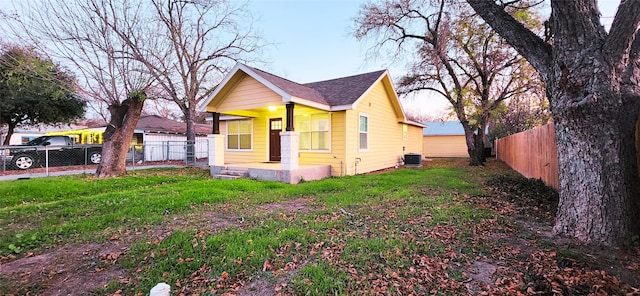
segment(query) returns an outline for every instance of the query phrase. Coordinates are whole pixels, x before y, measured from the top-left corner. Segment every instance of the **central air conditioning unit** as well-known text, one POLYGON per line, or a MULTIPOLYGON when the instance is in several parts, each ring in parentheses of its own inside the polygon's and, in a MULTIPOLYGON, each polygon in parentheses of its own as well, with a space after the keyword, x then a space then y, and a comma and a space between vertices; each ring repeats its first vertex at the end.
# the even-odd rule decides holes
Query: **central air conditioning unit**
POLYGON ((405 165, 420 166, 422 165, 422 155, 420 154, 414 153, 404 154, 404 161, 405 165))

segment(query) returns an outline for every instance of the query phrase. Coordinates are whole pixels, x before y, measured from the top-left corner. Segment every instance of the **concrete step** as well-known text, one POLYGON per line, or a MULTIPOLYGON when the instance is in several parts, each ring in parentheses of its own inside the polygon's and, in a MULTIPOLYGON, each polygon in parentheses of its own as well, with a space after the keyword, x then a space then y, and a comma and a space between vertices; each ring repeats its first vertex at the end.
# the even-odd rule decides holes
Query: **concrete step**
POLYGON ((214 176, 217 179, 229 180, 233 180, 241 178, 245 178, 249 176, 249 171, 245 168, 237 168, 225 167, 218 174, 214 176))
POLYGON ((215 179, 228 180, 233 180, 241 178, 243 178, 243 176, 228 175, 220 174, 219 174, 214 176, 215 179))
POLYGON ((241 170, 227 169, 223 169, 220 171, 220 175, 226 175, 233 176, 244 177, 248 176, 248 171, 246 170, 241 170))

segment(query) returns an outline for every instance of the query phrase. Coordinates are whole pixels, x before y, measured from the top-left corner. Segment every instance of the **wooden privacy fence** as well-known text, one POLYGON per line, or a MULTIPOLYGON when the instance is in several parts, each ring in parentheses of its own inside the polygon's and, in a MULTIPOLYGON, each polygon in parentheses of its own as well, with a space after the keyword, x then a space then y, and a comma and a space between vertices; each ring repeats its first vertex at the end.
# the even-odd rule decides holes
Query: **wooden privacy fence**
POLYGON ((497 158, 503 161, 512 168, 527 178, 540 178, 545 184, 558 190, 559 179, 557 149, 555 140, 554 127, 553 122, 549 124, 496 140, 495 146, 497 158))

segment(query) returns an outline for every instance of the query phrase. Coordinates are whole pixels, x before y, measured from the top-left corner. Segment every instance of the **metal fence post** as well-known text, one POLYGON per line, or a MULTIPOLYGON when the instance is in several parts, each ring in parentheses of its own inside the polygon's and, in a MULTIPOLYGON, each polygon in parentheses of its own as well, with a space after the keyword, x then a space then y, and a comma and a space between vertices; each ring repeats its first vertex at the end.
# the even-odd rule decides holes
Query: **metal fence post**
POLYGON ((48 146, 45 146, 45 175, 48 176, 49 176, 49 151, 48 146))
POLYGON ((164 146, 165 143, 167 144, 167 153, 164 158, 164 162, 165 161, 169 160, 169 150, 172 148, 169 148, 170 144, 169 145, 169 141, 166 141, 166 142, 162 142, 164 146))
POLYGON ((186 146, 186 150, 185 157, 186 155, 186 160, 185 164, 187 165, 191 164, 195 164, 195 156, 196 158, 195 151, 195 141, 187 141, 185 142, 186 146))

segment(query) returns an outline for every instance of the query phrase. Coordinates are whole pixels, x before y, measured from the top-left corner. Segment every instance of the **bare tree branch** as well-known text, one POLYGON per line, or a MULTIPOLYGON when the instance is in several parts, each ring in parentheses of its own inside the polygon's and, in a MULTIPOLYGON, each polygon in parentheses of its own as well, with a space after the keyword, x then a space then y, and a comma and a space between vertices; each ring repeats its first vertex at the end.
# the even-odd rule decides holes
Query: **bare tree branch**
POLYGON ((410 72, 400 80, 399 91, 404 94, 422 91, 432 91, 448 100, 458 118, 464 127, 472 164, 478 165, 480 160, 476 161, 477 151, 483 148, 473 135, 476 131, 481 139, 485 127, 493 111, 499 107, 504 100, 522 93, 521 88, 527 88, 526 77, 516 74, 517 63, 522 60, 513 49, 505 45, 497 35, 489 26, 478 21, 478 17, 473 17, 469 8, 455 1, 447 0, 386 0, 379 4, 369 4, 364 6, 356 20, 358 26, 354 34, 359 39, 370 37, 376 40, 374 48, 379 52, 387 48, 396 53, 403 50, 413 53, 414 60, 409 63, 410 72))
POLYGON ((638 35, 637 33, 640 26, 640 1, 622 1, 619 7, 604 45, 605 47, 604 51, 609 54, 609 60, 616 65, 619 70, 624 70, 624 61, 628 61, 627 59, 623 59, 623 57, 630 54, 632 43, 637 40, 638 35))
POLYGON ((83 94, 94 102, 94 109, 99 110, 103 118, 109 118, 109 124, 105 132, 102 154, 102 161, 97 170, 97 174, 102 177, 121 175, 125 173, 125 160, 137 121, 154 79, 139 62, 128 58, 130 47, 112 29, 126 27, 132 30, 146 20, 141 4, 124 0, 48 1, 37 1, 21 2, 21 14, 17 21, 7 23, 13 35, 27 44, 32 44, 53 58, 63 60, 65 64, 77 72, 83 94))
MULTIPOLYGON (((544 76, 548 75, 552 65, 551 46, 507 13, 503 8, 492 1, 484 0, 469 0, 467 1, 481 17, 523 56, 528 60, 531 65, 535 68, 544 76)), ((546 77, 542 77, 547 81, 546 77)))
POLYGON ((195 140, 195 130, 193 124, 196 117, 196 106, 212 92, 217 81, 236 62, 246 62, 252 59, 251 55, 258 52, 264 46, 260 38, 253 30, 250 15, 240 6, 234 7, 229 0, 199 2, 168 0, 152 0, 152 19, 156 19, 155 26, 145 28, 150 35, 146 38, 137 39, 135 32, 112 27, 132 50, 132 58, 142 63, 154 77, 165 92, 181 109, 187 123, 187 140, 195 140), (152 42, 152 39, 164 41, 159 43, 152 42))

